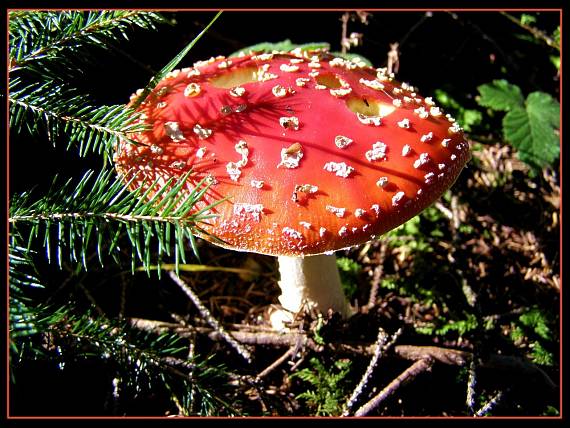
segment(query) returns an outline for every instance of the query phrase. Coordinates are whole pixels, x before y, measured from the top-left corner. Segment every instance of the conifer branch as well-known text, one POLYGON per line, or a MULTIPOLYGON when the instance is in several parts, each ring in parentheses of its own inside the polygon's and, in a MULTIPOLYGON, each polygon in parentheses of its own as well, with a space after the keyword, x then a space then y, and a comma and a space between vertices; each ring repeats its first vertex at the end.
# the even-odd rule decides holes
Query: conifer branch
POLYGON ((209 210, 222 201, 217 201, 191 213, 210 185, 205 178, 194 184, 190 181, 192 170, 178 179, 172 178, 160 187, 157 182, 151 184, 146 192, 141 192, 144 186, 130 192, 128 183, 124 183, 120 177, 116 177, 113 170, 103 170, 95 178, 93 171, 88 171, 74 188, 69 179, 63 186, 56 186, 56 179, 46 196, 30 203, 31 195, 27 193, 14 197, 11 204, 9 222, 13 229, 21 230, 21 224, 28 225, 28 248, 42 230, 42 240, 50 259, 52 244, 56 246, 58 262, 61 266, 63 252, 68 251, 72 262, 80 260, 86 269, 86 253, 94 237, 92 231, 97 231, 97 253, 102 264, 102 242, 111 242, 108 249, 109 255, 119 251, 116 244, 125 231, 132 248, 131 270, 135 271, 135 260, 140 260, 148 273, 153 269, 151 260, 153 252, 151 241, 158 241, 157 258, 161 258, 163 254, 170 255, 171 247, 171 236, 173 232, 177 270, 180 259, 186 262, 184 238, 193 239, 192 234, 199 230, 198 224, 215 216, 209 210), (53 242, 52 231, 57 228, 57 240, 53 242), (152 198, 147 198, 151 188, 156 192, 152 198), (189 192, 180 192, 184 187, 189 192))
POLYGON ((13 236, 10 241, 8 258, 9 262, 9 326, 11 339, 10 346, 13 356, 21 357, 24 346, 24 340, 42 330, 41 319, 45 309, 42 305, 36 307, 25 293, 31 288, 44 288, 33 265, 31 258, 34 252, 26 249, 15 244, 15 240, 13 236))
POLYGON ((104 106, 97 107, 86 104, 86 97, 78 94, 52 81, 35 83, 20 88, 21 81, 14 78, 9 96, 10 108, 10 125, 14 128, 20 128, 24 123, 32 134, 38 131, 40 121, 46 127, 49 140, 55 145, 57 139, 62 133, 66 133, 68 140, 67 149, 74 145, 78 145, 80 156, 86 156, 91 151, 110 157, 113 142, 119 139, 130 141, 130 133, 139 132, 145 129, 144 125, 137 123, 138 115, 124 105, 104 106))
POLYGON ((10 13, 10 56, 11 60, 10 73, 35 61, 46 59, 62 59, 60 52, 66 49, 76 49, 89 45, 105 48, 108 40, 115 40, 120 36, 127 40, 126 28, 134 26, 144 29, 156 29, 156 24, 166 22, 162 16, 156 13, 133 10, 125 11, 92 11, 86 12, 80 11, 14 12, 10 13))
POLYGON ((27 222, 50 221, 66 221, 98 219, 105 220, 115 220, 125 222, 139 223, 144 221, 149 222, 178 223, 185 225, 192 224, 196 221, 189 220, 188 217, 174 216, 167 216, 163 217, 159 216, 143 215, 133 215, 114 213, 77 212, 73 213, 55 213, 26 215, 10 217, 8 223, 27 222))
MULTIPOLYGON (((120 411, 121 400, 138 396, 144 388, 155 391, 157 385, 165 388, 184 414, 214 415, 235 413, 230 404, 218 393, 231 375, 224 368, 196 355, 188 357, 186 340, 168 332, 160 335, 136 332, 124 323, 108 318, 103 312, 95 294, 78 277, 78 284, 89 296, 91 310, 87 311, 73 294, 63 303, 52 299, 53 295, 42 301, 27 290, 44 286, 33 265, 41 256, 42 245, 49 262, 55 257, 62 270, 64 256, 68 256, 75 275, 92 268, 90 261, 97 255, 101 264, 109 255, 120 267, 129 251, 132 273, 140 266, 149 273, 158 266, 158 275, 165 256, 174 258, 176 271, 181 260, 185 264, 188 241, 197 257, 197 243, 192 233, 201 232, 199 224, 213 217, 212 208, 222 201, 203 203, 202 199, 211 184, 205 179, 197 179, 192 172, 161 184, 157 181, 130 191, 129 184, 106 165, 101 171, 88 171, 78 181, 70 179, 63 183, 56 177, 43 197, 27 192, 11 197, 9 213, 9 265, 11 373, 14 378, 21 362, 42 357, 57 362, 62 370, 68 361, 96 358, 111 372, 114 412, 120 411)), ((16 134, 26 130, 33 135, 46 135, 52 144, 67 143, 67 149, 77 146, 80 157, 96 152, 109 160, 118 140, 130 141, 131 134, 145 130, 133 109, 122 105, 99 106, 91 101, 90 94, 82 94, 72 85, 97 50, 122 52, 113 45, 127 38, 127 29, 136 28, 149 30, 166 21, 159 13, 140 11, 50 11, 12 10, 9 15, 9 119, 11 133, 16 134)), ((166 66, 173 67, 183 56, 179 55, 166 66)), ((185 54, 200 37, 196 37, 184 50, 185 54)))

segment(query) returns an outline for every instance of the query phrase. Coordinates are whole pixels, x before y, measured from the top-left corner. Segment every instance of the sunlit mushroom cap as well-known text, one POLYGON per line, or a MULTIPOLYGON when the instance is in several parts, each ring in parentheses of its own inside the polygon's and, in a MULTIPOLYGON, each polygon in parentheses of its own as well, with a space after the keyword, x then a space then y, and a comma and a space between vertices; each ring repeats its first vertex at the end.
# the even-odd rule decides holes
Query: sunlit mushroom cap
POLYGON ((299 256, 329 252, 363 243, 401 224, 427 207, 452 185, 469 158, 469 146, 460 127, 428 98, 421 97, 413 87, 396 81, 383 70, 337 58, 325 52, 294 52, 250 55, 233 58, 217 57, 171 73, 159 83, 138 110, 151 129, 131 136, 138 144, 121 142, 115 153, 116 168, 125 180, 134 179, 130 188, 146 188, 159 178, 159 184, 192 171, 183 191, 190 193, 196 184, 207 177, 212 184, 195 211, 224 197, 229 198, 211 210, 216 216, 199 225, 207 233, 218 238, 229 248, 266 254, 299 256))

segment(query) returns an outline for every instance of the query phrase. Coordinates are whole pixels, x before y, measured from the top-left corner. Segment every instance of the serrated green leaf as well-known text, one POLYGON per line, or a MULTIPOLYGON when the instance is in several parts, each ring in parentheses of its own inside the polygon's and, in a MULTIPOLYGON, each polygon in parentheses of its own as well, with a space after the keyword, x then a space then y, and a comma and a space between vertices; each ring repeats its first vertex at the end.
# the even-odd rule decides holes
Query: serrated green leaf
POLYGON ((527 98, 524 108, 520 107, 512 110, 503 118, 503 129, 505 137, 519 152, 519 159, 532 166, 540 168, 552 163, 558 158, 560 151, 560 138, 556 131, 560 124, 560 107, 557 101, 547 94, 542 92, 533 92, 527 98))
POLYGON ((477 101, 481 105, 495 110, 508 111, 518 107, 522 107, 524 103, 524 99, 521 91, 519 87, 510 83, 505 80, 495 80, 489 84, 480 85, 478 89, 480 96, 477 101))
POLYGON ((542 92, 534 92, 529 94, 526 101, 527 109, 530 115, 532 115, 539 119, 543 120, 550 124, 555 128, 560 127, 560 107, 558 102, 553 97, 546 93, 542 92))

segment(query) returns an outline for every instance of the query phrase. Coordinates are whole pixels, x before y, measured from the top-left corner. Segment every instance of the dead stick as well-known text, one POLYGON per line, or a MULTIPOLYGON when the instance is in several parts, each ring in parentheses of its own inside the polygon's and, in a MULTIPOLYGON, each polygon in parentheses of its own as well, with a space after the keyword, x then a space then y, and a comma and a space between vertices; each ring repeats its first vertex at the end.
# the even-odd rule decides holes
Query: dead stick
POLYGON ((403 358, 409 360, 419 360, 429 358, 448 365, 452 365, 465 366, 472 358, 472 353, 465 351, 429 346, 399 345, 394 347, 394 353, 403 358))
MULTIPOLYGON (((383 273, 383 264, 380 262, 374 269, 369 298, 366 308, 368 310, 372 309, 376 304, 376 300, 378 291, 383 273)), ((384 242, 380 242, 380 248, 379 257, 380 261, 385 260, 387 246, 384 242)))
POLYGON ((352 395, 345 404, 342 416, 348 416, 349 413, 366 386, 381 356, 385 346, 388 340, 388 336, 381 327, 378 333, 374 353, 364 374, 359 383, 353 391, 352 395))
POLYGON ((469 368, 468 378, 467 385, 467 390, 466 403, 471 414, 475 414, 475 406, 476 394, 475 387, 477 382, 476 375, 476 366, 475 361, 471 361, 469 368))
POLYGON ((427 358, 416 361, 382 390, 381 392, 355 412, 355 416, 364 416, 368 414, 382 403, 385 399, 391 395, 401 386, 406 382, 411 380, 423 372, 431 368, 433 360, 427 358))
MULTIPOLYGON (((462 366, 473 359, 473 355, 471 352, 429 346, 398 345, 394 349, 395 354, 405 359, 412 360, 419 360, 428 357, 445 364, 462 366)), ((551 388, 556 388, 556 384, 551 380, 547 373, 535 365, 519 357, 494 354, 489 356, 478 362, 478 367, 488 369, 493 369, 509 371, 518 371, 527 376, 532 376, 542 378, 545 383, 551 388)))
POLYGON ((293 346, 287 350, 284 354, 272 363, 266 368, 261 372, 259 373, 257 377, 261 379, 262 378, 266 376, 272 371, 285 361, 288 358, 294 355, 297 349, 297 346, 293 346))
POLYGON ((192 301, 203 317, 218 333, 225 341, 229 344, 249 363, 252 361, 250 352, 246 349, 233 337, 228 333, 225 330, 215 318, 211 315, 209 311, 201 302, 199 298, 187 284, 177 276, 174 272, 170 271, 169 274, 173 280, 185 293, 192 301))
POLYGON ((341 53, 345 54, 347 52, 347 48, 351 46, 347 42, 348 38, 347 37, 347 27, 350 14, 349 12, 345 12, 342 16, 341 18, 342 24, 341 45, 341 53))
POLYGON ((499 402, 503 397, 504 395, 503 391, 499 391, 497 394, 474 414, 475 417, 479 417, 486 416, 499 402))

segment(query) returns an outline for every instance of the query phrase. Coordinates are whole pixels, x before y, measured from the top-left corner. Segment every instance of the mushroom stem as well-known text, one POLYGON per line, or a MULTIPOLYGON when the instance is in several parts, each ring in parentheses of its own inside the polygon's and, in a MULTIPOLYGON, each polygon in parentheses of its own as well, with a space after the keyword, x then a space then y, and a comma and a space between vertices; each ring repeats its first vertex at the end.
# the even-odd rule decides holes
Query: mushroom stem
POLYGON ((282 293, 279 299, 282 306, 287 310, 295 314, 299 312, 305 303, 310 307, 314 307, 321 312, 325 312, 330 309, 340 313, 343 318, 349 317, 353 312, 342 288, 335 255, 321 255, 298 257, 279 256, 278 261, 281 278, 279 283, 282 293))

